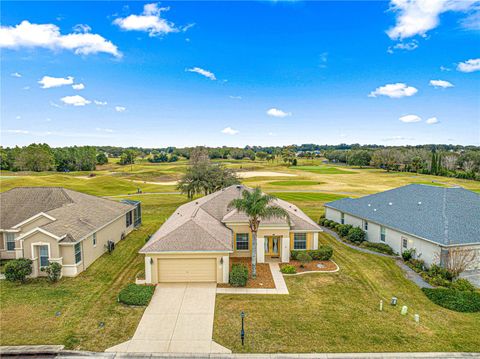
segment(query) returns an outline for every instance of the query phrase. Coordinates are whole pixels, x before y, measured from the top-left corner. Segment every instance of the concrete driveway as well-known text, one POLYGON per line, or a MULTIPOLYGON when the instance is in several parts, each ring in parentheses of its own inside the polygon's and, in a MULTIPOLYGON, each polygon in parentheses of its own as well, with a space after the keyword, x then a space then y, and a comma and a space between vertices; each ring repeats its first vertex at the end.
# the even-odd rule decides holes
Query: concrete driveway
POLYGON ((231 351, 212 341, 216 288, 216 283, 173 283, 169 284, 159 284, 149 305, 145 311, 132 339, 129 341, 108 349, 109 352, 146 353, 231 353, 231 351))
POLYGON ((480 269, 476 270, 462 272, 460 276, 462 278, 468 279, 472 284, 478 288, 480 288, 480 269))

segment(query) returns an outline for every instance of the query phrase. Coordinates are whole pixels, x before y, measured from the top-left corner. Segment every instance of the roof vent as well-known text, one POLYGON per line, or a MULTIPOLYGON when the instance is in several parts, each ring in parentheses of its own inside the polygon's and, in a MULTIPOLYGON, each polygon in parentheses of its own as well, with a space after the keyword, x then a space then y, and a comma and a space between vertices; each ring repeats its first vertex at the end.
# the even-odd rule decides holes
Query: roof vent
POLYGON ((376 210, 378 209, 374 209, 374 212, 378 211, 376 210))
POLYGON ((371 204, 369 202, 368 207, 371 207, 371 204))
POLYGON ((391 202, 389 202, 389 204, 391 207, 393 203, 391 202))
POLYGON ((420 201, 416 204, 421 205, 423 203, 420 201))

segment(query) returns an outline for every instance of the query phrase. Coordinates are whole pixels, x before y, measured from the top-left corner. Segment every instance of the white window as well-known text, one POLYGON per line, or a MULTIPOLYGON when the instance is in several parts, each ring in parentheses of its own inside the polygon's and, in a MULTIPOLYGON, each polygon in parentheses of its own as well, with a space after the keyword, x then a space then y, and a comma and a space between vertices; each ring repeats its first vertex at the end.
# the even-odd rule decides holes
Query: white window
POLYGON ((92 236, 93 246, 96 247, 97 241, 97 236, 95 232, 92 236))
POLYGON ((249 234, 247 233, 237 233, 236 236, 236 250, 248 250, 249 248, 249 234))
POLYGON ((47 267, 49 264, 49 259, 48 246, 44 245, 40 246, 39 247, 39 257, 40 267, 47 267))
POLYGON ((82 258, 81 248, 81 244, 80 243, 76 243, 74 247, 75 257, 75 262, 76 264, 80 262, 81 262, 82 258))
POLYGON ((6 236, 6 249, 7 251, 11 251, 15 250, 15 234, 13 233, 8 233, 7 231, 6 236))
POLYGON ((386 231, 385 227, 381 226, 380 231, 380 240, 383 242, 385 242, 386 238, 386 231))
POLYGON ((405 249, 409 248, 408 247, 408 242, 407 238, 403 237, 402 238, 402 247, 405 249))
POLYGON ((295 233, 294 236, 294 250, 306 250, 307 248, 307 244, 306 233, 295 233))
POLYGON ((345 214, 343 213, 341 213, 341 224, 345 224, 345 214))
POLYGON ((368 231, 368 221, 364 221, 364 230, 367 231, 368 231))

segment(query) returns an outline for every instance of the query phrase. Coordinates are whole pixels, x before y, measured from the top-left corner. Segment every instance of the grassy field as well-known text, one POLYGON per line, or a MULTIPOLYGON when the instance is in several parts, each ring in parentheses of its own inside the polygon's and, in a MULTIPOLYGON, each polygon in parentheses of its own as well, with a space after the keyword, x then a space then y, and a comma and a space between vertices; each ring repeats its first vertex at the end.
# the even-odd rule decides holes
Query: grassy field
POLYGON ((458 313, 439 307, 428 300, 418 287, 404 277, 402 272, 392 259, 359 252, 342 245, 327 235, 322 235, 321 242, 334 246, 334 259, 341 269, 338 273, 318 273, 285 278, 291 295, 279 296, 217 295, 213 340, 237 352, 379 352, 402 351, 479 351, 480 313, 458 313), (239 339, 240 311, 246 311, 246 345, 242 347, 239 339), (391 296, 399 297, 399 305, 395 307, 388 306, 391 296), (400 308, 403 304, 409 307, 408 316, 400 316, 400 308), (386 310, 379 312, 379 300, 384 300, 386 310), (413 319, 415 312, 420 315, 420 324, 416 324, 413 319))
MULTIPOLYGON (((402 273, 391 260, 356 252, 326 238, 336 248, 335 259, 342 269, 339 273, 286 278, 291 296, 218 296, 215 322, 215 340, 235 351, 271 352, 276 351, 352 351, 479 350, 480 314, 460 314, 443 309, 429 302, 421 291, 403 277, 402 273), (406 319, 389 307, 381 313, 375 309, 380 299, 388 300, 394 294, 412 310, 406 319), (238 342, 240 309, 247 312, 247 346, 242 349, 238 342), (413 311, 420 313, 422 323, 414 326, 411 316, 413 311)), ((102 350, 126 340, 133 334, 144 309, 123 306, 116 301, 118 293, 125 285, 134 281, 135 276, 143 267, 143 258, 137 253, 148 235, 154 232, 186 197, 176 194, 175 182, 186 169, 186 161, 170 164, 153 164, 141 162, 132 166, 123 166, 113 163, 101 167, 94 177, 89 177, 90 172, 58 173, 1 173, 0 190, 4 191, 17 186, 60 186, 99 196, 115 196, 119 199, 140 189, 147 194, 129 197, 143 201, 143 225, 118 245, 112 255, 104 255, 77 278, 64 278, 54 286, 43 279, 31 280, 26 286, 0 281, 0 345, 39 344, 65 344, 69 349, 102 350)), ((323 204, 347 196, 359 196, 413 183, 447 186, 459 185, 480 193, 480 182, 405 173, 388 173, 380 170, 351 168, 320 165, 315 167, 310 160, 290 168, 274 163, 243 161, 221 161, 227 166, 241 171, 278 172, 293 175, 288 177, 254 175, 241 181, 250 186, 260 186, 266 191, 297 205, 316 221, 323 212, 323 204)))

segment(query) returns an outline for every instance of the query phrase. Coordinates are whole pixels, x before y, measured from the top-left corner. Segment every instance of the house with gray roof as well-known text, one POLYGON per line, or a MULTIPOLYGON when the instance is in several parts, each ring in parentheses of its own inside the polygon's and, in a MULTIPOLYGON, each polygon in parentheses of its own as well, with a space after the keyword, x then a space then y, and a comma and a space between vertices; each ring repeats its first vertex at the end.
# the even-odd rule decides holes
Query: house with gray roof
POLYGON ((480 195, 460 187, 447 188, 443 187, 417 184, 412 184, 387 191, 355 199, 345 198, 325 204, 326 212, 326 218, 344 224, 349 224, 364 229, 367 234, 367 240, 373 242, 386 243, 398 253, 411 248, 415 248, 415 256, 423 260, 429 265, 434 263, 443 265, 448 252, 453 248, 460 248, 475 251, 476 259, 470 264, 469 269, 480 268, 480 195))
MULTIPOLYGON (((173 282, 210 282, 227 283, 229 278, 229 258, 252 257, 252 235, 248 225, 248 216, 229 207, 232 200, 241 197, 243 191, 252 190, 244 185, 234 185, 229 187, 182 205, 173 213, 144 246, 139 252, 145 256, 146 283, 173 282)), ((320 227, 296 206, 277 198, 272 204, 283 208, 289 213, 289 220, 282 218, 275 218, 261 221, 257 237, 257 259, 260 264, 267 261, 289 262, 291 250, 318 249, 318 233, 322 231, 320 227)))
POLYGON ((118 202, 58 187, 17 187, 0 194, 0 259, 7 259, 30 258, 33 262, 33 277, 45 275, 42 268, 47 266, 50 262, 59 262, 62 266, 62 276, 75 276, 84 270, 99 257, 123 238, 137 226, 141 224, 141 210, 140 203, 135 201, 118 202))

